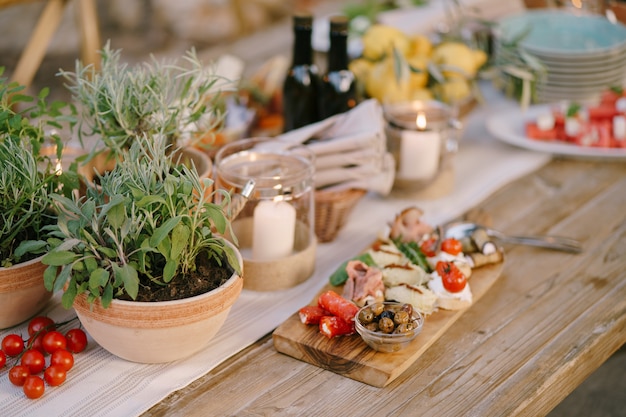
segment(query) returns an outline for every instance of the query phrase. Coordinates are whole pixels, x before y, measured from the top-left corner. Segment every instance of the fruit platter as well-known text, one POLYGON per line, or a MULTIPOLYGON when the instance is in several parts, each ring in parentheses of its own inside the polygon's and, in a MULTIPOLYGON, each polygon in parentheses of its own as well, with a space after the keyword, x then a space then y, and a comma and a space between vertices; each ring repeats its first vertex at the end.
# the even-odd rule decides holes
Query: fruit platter
POLYGON ((347 377, 378 387, 386 386, 406 370, 469 308, 483 296, 502 274, 504 256, 502 248, 479 232, 459 240, 445 236, 441 230, 421 221, 423 213, 418 207, 409 207, 400 212, 376 241, 360 253, 338 266, 318 295, 286 320, 273 332, 273 342, 277 351, 347 377))

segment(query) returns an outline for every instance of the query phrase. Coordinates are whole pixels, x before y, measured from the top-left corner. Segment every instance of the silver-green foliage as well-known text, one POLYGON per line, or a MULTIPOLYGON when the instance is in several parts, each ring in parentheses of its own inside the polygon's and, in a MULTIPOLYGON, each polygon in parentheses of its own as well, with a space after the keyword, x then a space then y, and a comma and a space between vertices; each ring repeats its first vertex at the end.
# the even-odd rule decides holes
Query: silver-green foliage
MULTIPOLYGON (((60 213, 51 244, 55 248, 42 259, 49 266, 44 275, 45 285, 50 290, 58 290, 66 286, 62 300, 64 307, 69 308, 77 294, 87 292, 90 303, 99 298, 106 308, 114 298, 126 295, 134 300, 147 279, 165 286, 179 274, 184 274, 195 269, 197 256, 204 253, 219 262, 226 259, 233 269, 240 270, 235 254, 220 235, 230 231, 230 224, 221 205, 212 203, 211 180, 199 178, 194 165, 177 164, 176 157, 166 153, 162 137, 155 140, 137 139, 113 170, 99 177, 100 186, 90 185, 84 198, 55 197, 60 213)), ((218 189, 225 197, 223 205, 229 203, 228 194, 218 189)))
MULTIPOLYGON (((68 171, 61 173, 56 170, 56 158, 60 158, 64 146, 59 135, 47 135, 45 129, 62 129, 64 120, 69 122, 71 115, 62 113, 64 108, 69 108, 66 103, 59 102, 47 103, 48 88, 43 90, 35 97, 23 94, 24 87, 14 83, 7 83, 5 78, 0 78, 0 267, 7 267, 24 261, 44 252, 46 247, 44 226, 55 221, 55 213, 52 209, 51 193, 61 189, 68 194, 79 185, 77 176, 68 171), (47 140, 57 147, 57 155, 49 155, 42 153, 42 147, 47 140), (19 110, 20 106, 27 108, 19 110)), ((4 72, 0 67, 0 76, 4 72)))
POLYGON ((211 131, 222 122, 223 115, 218 104, 219 96, 217 89, 230 83, 212 72, 211 67, 203 65, 193 49, 184 54, 184 63, 160 61, 153 57, 151 61, 131 66, 121 61, 121 50, 112 50, 108 42, 101 51, 101 68, 97 69, 92 65, 85 66, 77 60, 74 72, 61 70, 59 74, 68 81, 68 88, 80 112, 78 133, 81 140, 87 137, 97 137, 104 148, 116 155, 129 147, 137 136, 146 135, 150 137, 156 134, 165 136, 169 145, 173 145, 172 150, 200 139, 198 134, 211 131))

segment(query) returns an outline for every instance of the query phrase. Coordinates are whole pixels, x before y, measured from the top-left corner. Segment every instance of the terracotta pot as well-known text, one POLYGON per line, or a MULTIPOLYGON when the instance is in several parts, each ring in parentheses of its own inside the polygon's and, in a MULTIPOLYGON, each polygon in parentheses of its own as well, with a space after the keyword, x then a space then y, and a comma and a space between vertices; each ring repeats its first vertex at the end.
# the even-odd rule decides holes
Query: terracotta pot
POLYGON ((0 267, 0 329, 11 327, 20 323, 32 317, 40 311, 41 311, 53 294, 44 288, 43 273, 47 266, 41 263, 41 257, 29 261, 25 262, 6 268, 0 267))
MULTIPOLYGON (((109 352, 123 359, 141 363, 163 363, 185 358, 203 349, 221 328, 232 306, 239 296, 243 286, 243 278, 235 273, 224 285, 207 293, 181 300, 158 302, 140 302, 113 300, 110 306, 105 309, 97 302, 90 306, 87 302, 84 294, 77 297, 74 303, 74 308, 82 324, 96 342, 109 352)), ((243 259, 237 250, 239 262, 243 266, 243 259)), ((235 248, 231 243, 226 243, 235 248)))

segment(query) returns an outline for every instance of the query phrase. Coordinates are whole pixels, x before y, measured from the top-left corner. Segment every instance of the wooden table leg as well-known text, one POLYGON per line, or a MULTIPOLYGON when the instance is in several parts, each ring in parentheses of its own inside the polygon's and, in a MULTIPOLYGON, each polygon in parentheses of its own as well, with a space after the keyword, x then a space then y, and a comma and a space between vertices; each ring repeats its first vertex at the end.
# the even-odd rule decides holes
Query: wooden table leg
POLYGON ((64 9, 68 0, 48 0, 46 4, 29 40, 22 54, 12 75, 12 81, 16 81, 22 85, 29 86, 42 62, 44 56, 50 41, 52 37, 59 25, 62 18, 64 9))

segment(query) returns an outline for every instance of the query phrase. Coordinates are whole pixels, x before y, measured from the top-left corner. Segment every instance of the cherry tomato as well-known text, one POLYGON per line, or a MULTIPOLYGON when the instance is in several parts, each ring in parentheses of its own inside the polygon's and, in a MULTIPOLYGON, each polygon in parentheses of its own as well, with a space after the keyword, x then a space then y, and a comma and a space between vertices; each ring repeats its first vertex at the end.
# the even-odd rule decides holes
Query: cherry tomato
POLYGON ((67 342, 67 350, 74 353, 79 353, 85 350, 88 344, 87 337, 84 331, 78 328, 74 328, 69 330, 65 335, 67 342))
POLYGON ((51 354, 60 349, 66 349, 67 343, 65 336, 59 331, 54 330, 48 332, 43 336, 42 345, 45 352, 51 354))
POLYGON ((44 378, 46 383, 51 386, 58 386, 65 382, 67 374, 65 368, 64 370, 61 366, 53 365, 45 369, 44 374, 44 378))
POLYGON ((30 399, 35 399, 40 398, 44 394, 45 388, 44 380, 40 376, 31 375, 26 378, 23 386, 23 390, 26 396, 30 399))
POLYGON ((463 248, 462 247, 462 243, 458 240, 454 238, 448 238, 444 240, 443 239, 441 246, 441 250, 448 253, 452 255, 457 255, 462 252, 463 248))
POLYGON ((435 237, 432 237, 421 243, 420 248, 426 257, 434 257, 436 254, 436 243, 437 241, 435 237))
POLYGON ((26 379, 30 374, 28 367, 21 365, 16 365, 10 369, 9 374, 9 379, 11 383, 17 386, 23 386, 26 379))
POLYGON ((40 334, 55 329, 55 322, 50 318, 46 316, 37 316, 30 320, 28 324, 28 332, 29 336, 32 336, 39 332, 40 334))
POLYGON ((28 367, 30 374, 34 375, 42 372, 45 366, 45 358, 43 354, 37 350, 33 349, 28 349, 30 350, 25 351, 21 359, 21 365, 28 367))
POLYGON ((467 280, 465 276, 458 268, 453 262, 439 261, 436 266, 436 270, 442 279, 443 286, 448 292, 454 293, 462 291, 465 287, 467 283, 467 280))
POLYGON ((52 353, 50 360, 50 366, 56 366, 61 367, 63 370, 68 371, 73 367, 74 363, 74 358, 72 353, 68 351, 63 349, 59 349, 52 353))
POLYGON ((9 334, 3 338, 2 343, 2 351, 8 356, 14 357, 20 354, 24 349, 24 342, 21 336, 16 334, 9 334))
POLYGON ((42 333, 37 333, 29 338, 28 343, 29 348, 32 349, 36 350, 44 354, 46 353, 43 347, 43 337, 45 336, 45 332, 40 332, 42 333))
POLYGON ((5 366, 6 362, 6 355, 1 349, 0 352, 0 368, 3 368, 5 366))

